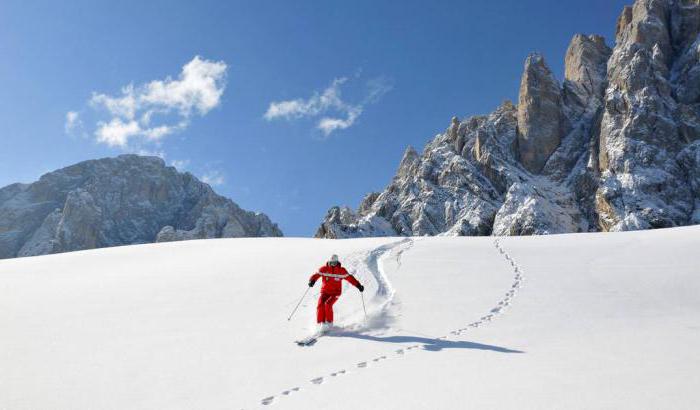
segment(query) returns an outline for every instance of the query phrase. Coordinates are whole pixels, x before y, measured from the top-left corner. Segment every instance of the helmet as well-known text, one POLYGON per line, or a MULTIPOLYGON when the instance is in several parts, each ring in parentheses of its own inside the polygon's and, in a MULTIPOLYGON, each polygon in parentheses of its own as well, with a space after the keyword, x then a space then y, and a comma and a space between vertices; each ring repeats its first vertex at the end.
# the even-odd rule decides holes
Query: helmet
POLYGON ((328 262, 330 265, 334 265, 334 266, 339 264, 339 259, 337 255, 335 254, 333 254, 330 258, 328 262))

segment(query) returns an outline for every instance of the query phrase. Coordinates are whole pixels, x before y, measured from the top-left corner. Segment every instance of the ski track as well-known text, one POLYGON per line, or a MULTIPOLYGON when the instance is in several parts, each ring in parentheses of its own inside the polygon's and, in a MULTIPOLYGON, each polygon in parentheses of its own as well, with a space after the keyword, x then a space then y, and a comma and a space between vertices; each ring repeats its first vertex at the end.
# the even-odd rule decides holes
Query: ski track
MULTIPOLYGON (((415 241, 414 237, 380 246, 367 253, 355 254, 349 256, 350 263, 347 265, 359 268, 362 262, 372 274, 378 285, 376 297, 380 297, 384 299, 380 306, 378 314, 383 314, 393 299, 395 292, 383 269, 381 259, 397 247, 400 247, 395 256, 398 266, 400 270, 402 254, 413 247, 415 241)), ((513 274, 513 281, 502 299, 497 302, 487 313, 478 319, 451 331, 446 335, 434 338, 438 340, 445 340, 455 336, 459 336, 473 328, 477 328, 487 324, 503 313, 511 304, 514 298, 523 285, 524 277, 524 271, 503 247, 500 243, 501 237, 496 237, 493 241, 493 245, 511 267, 513 274)), ((391 354, 385 354, 357 363, 353 366, 358 372, 390 359, 400 359, 410 352, 425 350, 424 344, 415 344, 406 347, 393 350, 391 354)), ((322 376, 316 377, 308 381, 312 386, 320 386, 329 378, 336 378, 353 372, 350 370, 340 369, 330 373, 327 377, 322 376)), ((301 386, 282 391, 278 396, 273 395, 265 397, 260 401, 261 405, 266 406, 272 404, 279 395, 283 397, 301 391, 301 386)))

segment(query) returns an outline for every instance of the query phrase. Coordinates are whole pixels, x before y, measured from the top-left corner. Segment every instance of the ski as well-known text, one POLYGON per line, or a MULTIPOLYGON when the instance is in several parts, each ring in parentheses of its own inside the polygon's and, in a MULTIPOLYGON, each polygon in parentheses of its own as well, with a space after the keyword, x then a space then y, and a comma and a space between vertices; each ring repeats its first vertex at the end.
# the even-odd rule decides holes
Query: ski
POLYGON ((311 346, 317 342, 319 336, 314 335, 306 338, 295 341, 295 343, 299 346, 311 346))
POLYGON ((295 341, 296 344, 300 346, 310 346, 316 343, 319 338, 329 333, 332 330, 329 328, 325 328, 327 329, 320 330, 313 334, 302 339, 295 341))

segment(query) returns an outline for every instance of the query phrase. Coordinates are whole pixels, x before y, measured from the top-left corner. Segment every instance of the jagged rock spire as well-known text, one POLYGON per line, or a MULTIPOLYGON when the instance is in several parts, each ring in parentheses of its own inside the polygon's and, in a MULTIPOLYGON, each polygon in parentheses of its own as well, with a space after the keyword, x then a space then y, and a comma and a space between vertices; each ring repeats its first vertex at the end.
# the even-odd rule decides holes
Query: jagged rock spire
POLYGON ((561 91, 560 86, 541 55, 533 53, 526 59, 524 71, 521 80, 518 109, 518 153, 523 166, 531 172, 536 173, 540 172, 549 157, 557 148, 569 125, 563 110, 561 91))
POLYGON ((410 145, 406 149, 400 162, 400 164, 397 172, 398 176, 404 176, 413 170, 419 161, 419 156, 415 149, 410 145))
POLYGON ((592 97, 602 99, 606 85, 607 63, 612 51, 606 44, 603 36, 576 34, 572 39, 566 53, 565 60, 565 86, 569 86, 578 98, 577 104, 585 106, 592 97))

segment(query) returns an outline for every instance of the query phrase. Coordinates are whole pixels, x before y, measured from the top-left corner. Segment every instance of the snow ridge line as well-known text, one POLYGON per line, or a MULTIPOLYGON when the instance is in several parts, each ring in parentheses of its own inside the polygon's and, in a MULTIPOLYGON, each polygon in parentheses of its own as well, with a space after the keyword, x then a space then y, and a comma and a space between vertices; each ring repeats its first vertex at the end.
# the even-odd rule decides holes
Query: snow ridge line
MULTIPOLYGON (((505 311, 522 286, 524 279, 523 270, 500 244, 500 238, 496 238, 493 242, 495 248, 511 266, 514 274, 513 281, 505 295, 486 315, 462 328, 451 331, 448 335, 437 337, 436 340, 446 340, 451 337, 459 336, 470 329, 477 328, 486 324, 505 311)), ((395 293, 391 286, 380 262, 394 248, 408 242, 408 246, 399 250, 395 256, 400 267, 400 261, 402 254, 413 246, 415 240, 407 239, 378 247, 370 252, 365 260, 369 269, 373 274, 380 287, 384 284, 388 290, 386 294, 391 296, 384 301, 386 307, 395 293)), ((407 352, 425 350, 425 345, 415 344, 404 348, 394 349, 394 355, 387 354, 378 356, 372 359, 356 363, 354 367, 359 370, 367 368, 372 365, 391 358, 403 358, 407 352)), ((329 377, 335 378, 352 372, 345 369, 341 369, 330 373, 329 377)), ((320 376, 308 381, 313 385, 322 385, 327 377, 320 376)), ((261 400, 260 404, 266 406, 273 403, 275 396, 269 396, 261 400)), ((282 392, 283 397, 300 390, 300 386, 282 392)))

